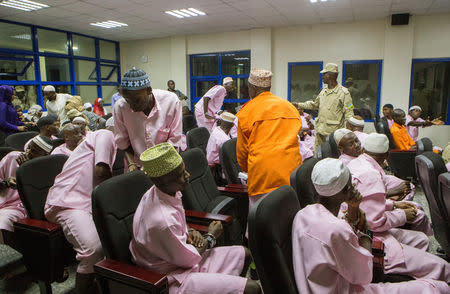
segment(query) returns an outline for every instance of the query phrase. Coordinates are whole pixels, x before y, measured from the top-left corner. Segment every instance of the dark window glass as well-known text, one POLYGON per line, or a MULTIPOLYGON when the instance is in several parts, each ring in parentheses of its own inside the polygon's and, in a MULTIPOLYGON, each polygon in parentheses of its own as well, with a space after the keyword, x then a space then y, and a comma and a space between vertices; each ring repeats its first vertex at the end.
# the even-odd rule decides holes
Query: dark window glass
POLYGON ((218 56, 214 54, 209 54, 211 55, 206 55, 196 56, 192 58, 192 70, 193 76, 209 76, 218 75, 218 56))
POLYGON ((14 55, 4 55, 0 54, 0 80, 14 80, 18 81, 25 80, 35 80, 35 70, 33 58, 32 56, 14 55))
POLYGON ((222 57, 222 75, 241 75, 245 74, 246 75, 250 73, 250 53, 225 53, 222 57))
POLYGON ((218 82, 217 80, 213 80, 211 81, 196 81, 196 96, 198 97, 202 97, 209 89, 218 84, 218 82))
POLYGON ((0 22, 0 47, 3 48, 25 50, 32 51, 32 44, 31 29, 29 26, 25 26, 13 24, 8 23, 0 22))
POLYGON ((41 77, 42 81, 70 81, 69 64, 69 60, 65 58, 61 58, 49 57, 39 56, 40 63, 41 77))
POLYGON ((290 93, 291 101, 296 102, 303 102, 314 99, 316 98, 320 91, 321 82, 320 76, 321 64, 295 64, 290 67, 291 72, 290 89, 290 93))

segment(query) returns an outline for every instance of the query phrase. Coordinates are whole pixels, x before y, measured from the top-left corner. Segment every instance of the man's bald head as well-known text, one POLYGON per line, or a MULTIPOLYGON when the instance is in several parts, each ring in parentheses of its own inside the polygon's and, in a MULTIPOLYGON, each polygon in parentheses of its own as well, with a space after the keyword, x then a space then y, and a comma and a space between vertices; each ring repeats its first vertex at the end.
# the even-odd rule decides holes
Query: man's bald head
POLYGON ((398 109, 394 109, 392 116, 394 122, 400 125, 404 125, 406 121, 405 116, 406 116, 405 112, 401 109, 397 108, 398 109))

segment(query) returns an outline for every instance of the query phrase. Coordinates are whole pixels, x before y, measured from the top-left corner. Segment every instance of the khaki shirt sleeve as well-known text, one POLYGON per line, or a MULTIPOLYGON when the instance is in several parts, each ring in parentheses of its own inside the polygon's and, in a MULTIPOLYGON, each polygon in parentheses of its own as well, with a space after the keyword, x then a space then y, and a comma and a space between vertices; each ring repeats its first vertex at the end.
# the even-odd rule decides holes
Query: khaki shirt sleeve
POLYGON ((353 111, 354 107, 350 93, 347 91, 343 92, 345 93, 343 102, 344 104, 344 117, 346 121, 351 117, 355 116, 353 111))
POLYGON ((317 110, 319 109, 320 99, 320 97, 318 97, 314 100, 312 100, 304 102, 296 103, 297 108, 300 107, 304 109, 317 110))

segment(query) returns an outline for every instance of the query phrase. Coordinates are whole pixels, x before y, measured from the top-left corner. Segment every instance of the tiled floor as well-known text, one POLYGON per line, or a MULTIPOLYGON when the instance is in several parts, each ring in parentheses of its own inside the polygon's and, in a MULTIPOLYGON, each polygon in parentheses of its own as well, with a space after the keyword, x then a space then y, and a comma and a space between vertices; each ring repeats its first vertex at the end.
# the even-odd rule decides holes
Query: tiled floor
MULTIPOLYGON (((38 284, 32 281, 20 261, 21 255, 9 247, 4 245, 0 245, 0 293, 23 294, 39 293, 39 289, 38 284), (10 277, 6 279, 7 273, 10 277)), ((74 265, 69 268, 69 278, 63 283, 53 283, 52 285, 53 293, 60 294, 73 293, 76 266, 74 265)), ((418 186, 414 200, 415 201, 422 205, 427 215, 429 216, 429 207, 423 192, 418 186)), ((430 242, 430 252, 436 255, 436 251, 438 244, 434 237, 431 237, 430 242)))

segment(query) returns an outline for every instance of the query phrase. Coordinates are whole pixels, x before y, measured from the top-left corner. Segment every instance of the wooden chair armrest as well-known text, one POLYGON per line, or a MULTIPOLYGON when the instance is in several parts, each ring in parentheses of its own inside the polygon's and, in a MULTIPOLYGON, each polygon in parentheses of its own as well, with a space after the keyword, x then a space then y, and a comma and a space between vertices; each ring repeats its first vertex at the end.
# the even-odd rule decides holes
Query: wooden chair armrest
POLYGON ((101 261, 94 265, 95 272, 103 278, 111 279, 127 284, 131 286, 138 286, 146 288, 150 287, 155 288, 162 288, 167 287, 167 275, 157 273, 138 266, 128 264, 120 262, 115 260, 109 259, 105 259, 101 261))
POLYGON ((60 225, 46 221, 28 218, 24 218, 17 221, 16 221, 14 225, 26 228, 30 228, 51 233, 55 232, 60 229, 61 229, 60 225))
POLYGON ((232 219, 232 217, 228 215, 215 214, 204 212, 190 210, 186 210, 185 212, 187 220, 195 222, 196 220, 201 222, 205 222, 220 221, 225 224, 226 223, 231 223, 232 219))
POLYGON ((226 188, 234 189, 238 189, 242 190, 246 192, 248 192, 248 190, 247 185, 241 184, 228 184, 227 183, 226 188))
POLYGON ((417 150, 407 150, 395 149, 391 149, 390 151, 389 149, 389 153, 397 153, 401 152, 408 153, 417 153, 417 150))
POLYGON ((201 225, 193 223, 188 223, 188 227, 198 231, 201 233, 208 233, 208 226, 201 225))
POLYGON ((242 189, 233 187, 229 187, 228 186, 224 187, 217 187, 220 193, 224 195, 228 195, 231 197, 235 196, 244 197, 248 197, 248 190, 246 189, 242 189))

